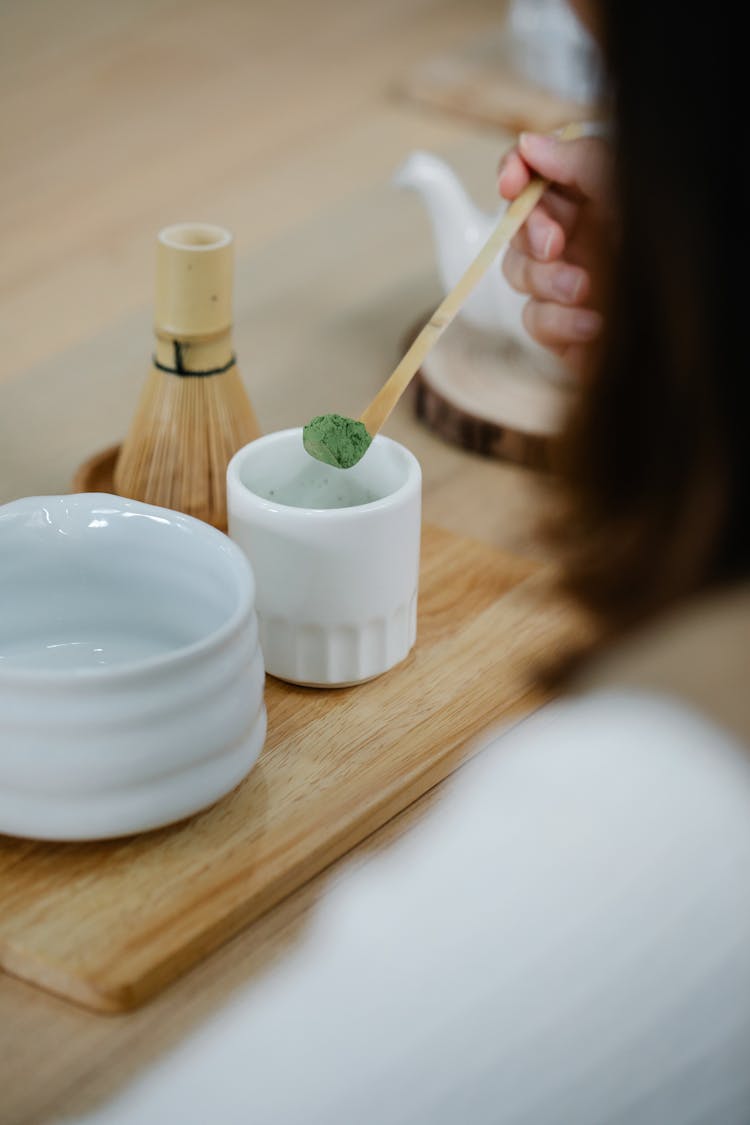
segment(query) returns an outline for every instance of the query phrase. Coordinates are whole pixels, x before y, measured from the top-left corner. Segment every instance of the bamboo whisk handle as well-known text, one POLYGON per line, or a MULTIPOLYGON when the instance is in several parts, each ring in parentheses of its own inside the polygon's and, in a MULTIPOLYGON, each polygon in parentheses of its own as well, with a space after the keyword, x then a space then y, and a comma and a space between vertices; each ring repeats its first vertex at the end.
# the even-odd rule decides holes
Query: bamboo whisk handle
POLYGON ((222 228, 202 223, 181 223, 162 229, 157 240, 155 320, 156 353, 134 417, 114 468, 114 487, 119 494, 185 512, 225 529, 227 520, 225 476, 228 462, 238 448, 260 436, 257 420, 234 360, 231 337, 233 264, 232 234, 222 228))

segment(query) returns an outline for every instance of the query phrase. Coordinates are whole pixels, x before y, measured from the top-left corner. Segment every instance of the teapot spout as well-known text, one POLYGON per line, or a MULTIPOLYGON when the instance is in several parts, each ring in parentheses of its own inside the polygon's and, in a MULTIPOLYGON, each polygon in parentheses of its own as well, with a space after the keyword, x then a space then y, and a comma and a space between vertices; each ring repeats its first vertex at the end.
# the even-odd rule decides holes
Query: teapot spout
MULTIPOLYGON (((477 207, 450 166, 433 154, 419 150, 411 153, 393 175, 392 181, 395 187, 413 191, 420 195, 428 211, 440 259, 451 260, 459 267, 465 267, 489 235, 495 219, 477 207)), ((451 278, 448 288, 455 282, 451 278)), ((443 277, 444 283, 449 279, 443 277)))

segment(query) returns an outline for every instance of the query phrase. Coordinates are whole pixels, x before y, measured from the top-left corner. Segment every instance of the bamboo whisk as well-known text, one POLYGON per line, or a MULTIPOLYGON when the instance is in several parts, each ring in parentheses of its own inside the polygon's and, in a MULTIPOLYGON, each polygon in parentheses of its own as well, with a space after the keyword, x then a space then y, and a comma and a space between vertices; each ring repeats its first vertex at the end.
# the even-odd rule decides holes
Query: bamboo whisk
POLYGON ((165 228, 158 235, 155 316, 156 352, 134 418, 114 469, 114 485, 118 494, 191 514, 225 530, 227 521, 225 479, 227 464, 237 449, 260 435, 258 423, 236 365, 231 339, 233 250, 231 233, 208 224, 186 223, 165 228))

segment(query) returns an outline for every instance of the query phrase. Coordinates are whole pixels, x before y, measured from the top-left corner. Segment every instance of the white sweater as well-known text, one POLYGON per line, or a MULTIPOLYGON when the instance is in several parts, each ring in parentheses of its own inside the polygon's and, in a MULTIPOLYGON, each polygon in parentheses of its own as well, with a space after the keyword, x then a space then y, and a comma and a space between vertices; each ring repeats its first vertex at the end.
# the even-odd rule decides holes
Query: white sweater
POLYGON ((129 1125, 483 1125, 744 1125, 750 1124, 750 751, 684 706, 641 693, 603 692, 550 706, 496 739, 456 777, 426 821, 386 852, 345 875, 325 897, 295 951, 88 1122, 129 1125))

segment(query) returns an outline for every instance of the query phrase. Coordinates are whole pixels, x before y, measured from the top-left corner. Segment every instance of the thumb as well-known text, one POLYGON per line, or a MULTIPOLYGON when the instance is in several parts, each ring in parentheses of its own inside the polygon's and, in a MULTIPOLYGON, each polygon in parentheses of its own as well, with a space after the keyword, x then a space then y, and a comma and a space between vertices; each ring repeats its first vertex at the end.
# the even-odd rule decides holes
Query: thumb
POLYGON ((565 187, 581 198, 599 199, 603 192, 603 172, 604 156, 602 148, 606 144, 601 138, 589 137, 565 141, 551 135, 524 132, 520 135, 518 145, 520 153, 527 164, 541 176, 565 187))

